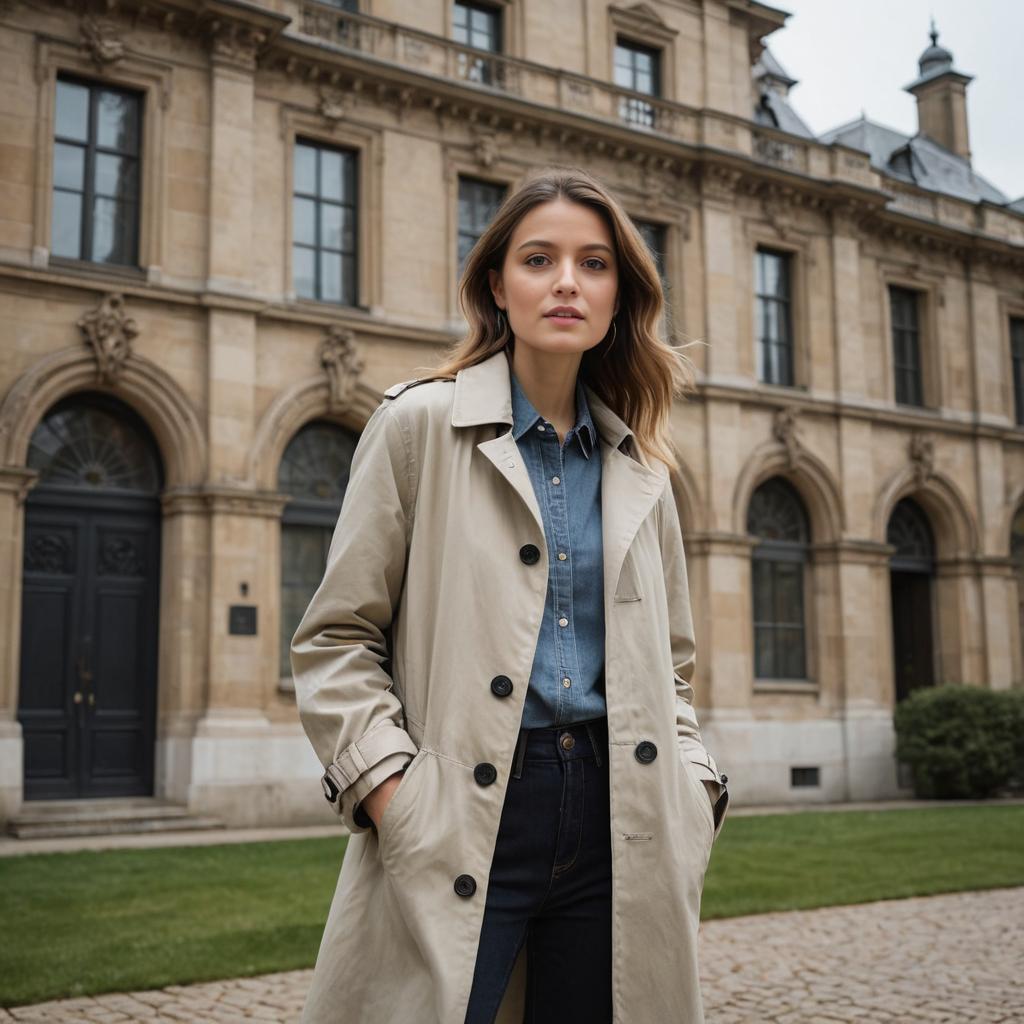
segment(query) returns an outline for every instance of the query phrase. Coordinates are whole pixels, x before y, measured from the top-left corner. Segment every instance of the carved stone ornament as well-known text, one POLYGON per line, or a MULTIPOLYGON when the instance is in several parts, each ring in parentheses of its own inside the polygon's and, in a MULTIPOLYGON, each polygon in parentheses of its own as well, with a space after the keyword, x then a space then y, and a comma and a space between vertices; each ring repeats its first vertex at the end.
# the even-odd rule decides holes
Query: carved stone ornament
POLYGON ((934 469, 934 443, 932 439, 923 433, 916 431, 912 434, 909 444, 909 454, 912 465, 916 483, 921 486, 932 476, 934 469))
POLYGON ((139 333, 136 322, 126 315, 124 300, 122 294, 108 294, 97 309, 82 316, 77 322, 86 343, 92 350, 97 362, 98 379, 113 384, 121 374, 125 361, 131 354, 131 342, 139 333))
POLYGON ((485 169, 491 169, 498 157, 498 144, 497 137, 492 132, 478 131, 475 133, 475 157, 478 164, 485 169))
POLYGON ((785 447, 787 455, 787 463, 789 468, 793 469, 799 460, 801 453, 801 445, 796 433, 796 421, 798 414, 798 409, 794 407, 786 407, 776 410, 773 420, 772 432, 775 439, 785 447))
POLYGON ((364 367, 364 361, 359 352, 354 333, 349 329, 334 324, 327 331, 320 348, 320 361, 327 374, 330 394, 329 401, 331 409, 342 409, 350 404, 353 390, 364 367))
POLYGON ((88 54, 95 65, 102 70, 116 63, 124 58, 126 50, 123 40, 118 36, 117 29, 111 24, 101 22, 94 18, 87 16, 81 21, 80 30, 82 41, 81 46, 88 54))
POLYGON ((321 116, 330 121, 337 122, 346 118, 350 115, 355 103, 353 94, 349 91, 336 88, 326 85, 320 87, 320 96, 318 106, 318 110, 321 116))

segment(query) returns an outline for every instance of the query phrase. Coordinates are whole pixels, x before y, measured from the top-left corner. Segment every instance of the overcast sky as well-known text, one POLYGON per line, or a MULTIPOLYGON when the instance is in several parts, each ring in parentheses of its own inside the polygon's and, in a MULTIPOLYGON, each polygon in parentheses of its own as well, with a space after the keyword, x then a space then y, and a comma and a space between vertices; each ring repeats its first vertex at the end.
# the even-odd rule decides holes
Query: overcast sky
POLYGON ((1023 0, 846 0, 768 0, 770 5, 791 13, 785 27, 767 37, 767 44, 790 76, 799 81, 789 94, 793 107, 816 135, 859 117, 864 110, 868 118, 911 136, 917 129, 916 99, 902 89, 918 76, 917 60, 929 44, 930 17, 935 18, 939 44, 953 54, 955 69, 975 78, 967 87, 968 127, 973 169, 1013 200, 1024 195, 1024 11, 1023 0))

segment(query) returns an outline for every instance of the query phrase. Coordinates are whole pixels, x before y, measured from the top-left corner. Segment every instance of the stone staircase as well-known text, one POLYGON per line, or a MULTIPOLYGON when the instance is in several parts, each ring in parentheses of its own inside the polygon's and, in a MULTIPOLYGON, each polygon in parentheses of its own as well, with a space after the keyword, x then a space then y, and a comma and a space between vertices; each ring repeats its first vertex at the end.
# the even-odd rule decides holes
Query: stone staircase
POLYGON ((9 835, 23 839, 119 834, 133 834, 166 831, 222 829, 226 826, 220 819, 190 814, 184 805, 149 797, 70 800, 38 800, 25 802, 18 814, 8 820, 6 830, 9 835))

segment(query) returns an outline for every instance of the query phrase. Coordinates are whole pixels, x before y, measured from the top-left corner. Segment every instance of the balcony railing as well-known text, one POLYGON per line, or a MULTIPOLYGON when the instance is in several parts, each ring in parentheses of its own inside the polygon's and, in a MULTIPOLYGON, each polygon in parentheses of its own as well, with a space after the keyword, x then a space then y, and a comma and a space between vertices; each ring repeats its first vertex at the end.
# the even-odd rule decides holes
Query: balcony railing
POLYGON ((695 111, 663 99, 635 92, 574 73, 467 46, 422 31, 366 15, 341 10, 322 3, 305 0, 300 5, 299 29, 302 34, 338 47, 443 78, 521 98, 531 102, 626 125, 632 129, 656 133, 696 145, 699 134, 699 117, 695 111))

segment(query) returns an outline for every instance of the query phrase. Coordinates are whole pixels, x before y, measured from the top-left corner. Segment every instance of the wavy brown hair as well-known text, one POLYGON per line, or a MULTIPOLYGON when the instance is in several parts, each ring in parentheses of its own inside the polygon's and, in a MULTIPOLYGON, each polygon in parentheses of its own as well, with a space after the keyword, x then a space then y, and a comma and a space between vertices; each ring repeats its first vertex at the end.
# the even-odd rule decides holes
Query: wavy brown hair
POLYGON ((603 218, 614 241, 618 263, 619 310, 606 338, 583 353, 579 371, 584 382, 629 425, 646 456, 658 458, 674 470, 679 468, 678 456, 671 438, 669 422, 674 395, 693 390, 695 375, 691 361, 680 349, 659 338, 657 331, 665 301, 658 271, 646 242, 617 199, 595 177, 578 167, 540 170, 514 193, 506 198, 468 255, 459 285, 459 304, 469 324, 469 334, 448 349, 440 366, 429 368, 430 376, 453 378, 460 369, 476 364, 507 347, 511 351, 514 341, 506 316, 500 317, 489 284, 488 269, 501 273, 510 239, 521 218, 536 205, 562 198, 588 206, 603 218))

